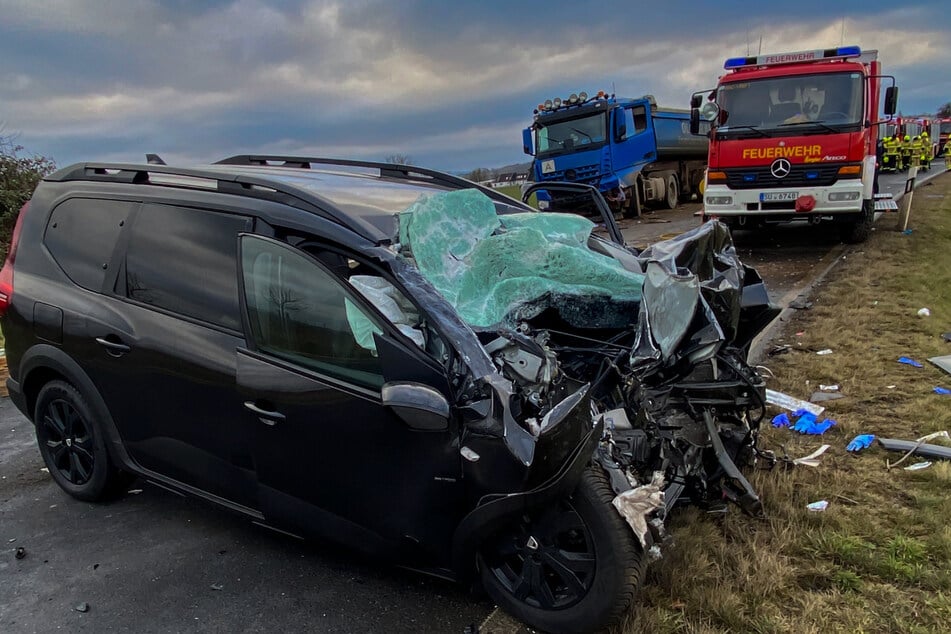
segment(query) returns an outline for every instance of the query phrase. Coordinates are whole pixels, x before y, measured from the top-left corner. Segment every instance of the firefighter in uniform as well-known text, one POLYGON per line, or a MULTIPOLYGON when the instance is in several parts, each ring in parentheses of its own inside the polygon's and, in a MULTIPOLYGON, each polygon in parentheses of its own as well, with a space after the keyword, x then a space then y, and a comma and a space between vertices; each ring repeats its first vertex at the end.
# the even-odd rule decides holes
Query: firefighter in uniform
POLYGON ((922 155, 922 146, 921 139, 919 135, 915 135, 912 140, 911 148, 912 156, 912 165, 921 166, 920 160, 922 155))
POLYGON ((895 171, 900 169, 900 160, 897 143, 896 139, 892 136, 886 136, 883 140, 883 148, 884 152, 882 166, 883 171, 895 171))
POLYGON ((921 143, 922 147, 921 156, 921 162, 925 170, 929 170, 932 157, 932 146, 930 138, 927 131, 925 129, 921 134, 921 143))
POLYGON ((911 164, 912 150, 912 144, 911 135, 905 134, 902 140, 901 147, 901 151, 903 170, 905 170, 909 168, 911 164))
POLYGON ((951 170, 951 141, 946 141, 944 148, 944 157, 945 161, 946 169, 951 170))

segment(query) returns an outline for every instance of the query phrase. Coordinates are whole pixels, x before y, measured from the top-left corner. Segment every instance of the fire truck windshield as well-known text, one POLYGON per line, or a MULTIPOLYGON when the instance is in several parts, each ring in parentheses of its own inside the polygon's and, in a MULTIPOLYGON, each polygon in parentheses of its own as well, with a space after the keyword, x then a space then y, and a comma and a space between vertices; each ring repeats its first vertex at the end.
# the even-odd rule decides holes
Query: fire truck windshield
POLYGON ((605 113, 597 112, 586 116, 548 123, 541 121, 536 121, 536 147, 538 156, 557 154, 580 148, 585 149, 592 149, 603 144, 606 139, 606 120, 605 113))
POLYGON ((940 134, 944 135, 947 134, 951 134, 951 122, 942 122, 940 125, 940 134))
POLYGON ((791 125, 798 130, 826 130, 858 125, 863 119, 863 76, 859 73, 824 73, 812 75, 801 75, 725 83, 718 89, 717 100, 720 110, 718 117, 718 134, 728 134, 731 128, 740 133, 751 128, 759 131, 771 129, 788 133, 791 125))

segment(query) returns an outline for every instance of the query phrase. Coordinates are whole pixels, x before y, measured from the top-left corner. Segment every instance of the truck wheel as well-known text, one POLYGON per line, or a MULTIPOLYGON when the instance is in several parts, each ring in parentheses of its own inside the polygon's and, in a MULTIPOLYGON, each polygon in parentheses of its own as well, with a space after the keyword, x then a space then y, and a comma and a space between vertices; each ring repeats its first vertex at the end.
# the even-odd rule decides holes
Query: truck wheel
POLYGON ((520 518, 483 545, 479 555, 479 568, 484 587, 493 600, 511 614, 534 628, 549 632, 579 632, 598 631, 615 623, 628 613, 643 584, 647 559, 634 533, 611 504, 614 494, 603 471, 596 467, 588 467, 572 497, 520 518))
POLYGON ((856 244, 865 242, 871 234, 874 217, 874 202, 870 200, 863 201, 863 209, 856 220, 848 222, 842 229, 841 237, 844 242, 850 244, 856 244))
POLYGON ((665 191, 666 195, 663 203, 665 208, 670 209, 675 209, 679 201, 679 189, 675 175, 669 175, 665 182, 665 191))

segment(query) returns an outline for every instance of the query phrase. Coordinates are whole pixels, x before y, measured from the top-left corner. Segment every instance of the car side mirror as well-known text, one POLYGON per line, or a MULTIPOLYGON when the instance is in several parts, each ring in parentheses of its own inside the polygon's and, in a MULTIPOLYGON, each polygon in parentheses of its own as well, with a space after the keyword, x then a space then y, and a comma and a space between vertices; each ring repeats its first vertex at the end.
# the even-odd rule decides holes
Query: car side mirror
POLYGON ((893 115, 897 112, 898 86, 891 86, 886 89, 884 104, 884 113, 887 115, 893 115))
POLYGON ((700 120, 699 109, 696 107, 692 107, 690 111, 690 122, 689 120, 690 133, 693 135, 699 135, 700 120))
POLYGON ((417 431, 443 431, 447 429, 450 413, 450 406, 443 394, 431 387, 422 384, 411 382, 388 382, 383 385, 381 394, 383 405, 391 410, 410 428, 417 431))
POLYGON ((533 143, 532 132, 531 128, 525 128, 522 133, 523 139, 523 152, 528 155, 533 155, 533 143))

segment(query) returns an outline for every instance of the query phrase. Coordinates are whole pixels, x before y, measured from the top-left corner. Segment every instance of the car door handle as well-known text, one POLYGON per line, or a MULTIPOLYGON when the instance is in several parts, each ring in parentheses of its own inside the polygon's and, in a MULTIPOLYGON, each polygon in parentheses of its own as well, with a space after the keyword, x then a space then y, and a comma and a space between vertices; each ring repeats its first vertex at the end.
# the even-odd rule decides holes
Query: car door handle
POLYGON ((120 342, 114 335, 110 335, 113 339, 101 337, 95 338, 96 342, 105 347, 108 353, 114 356, 120 356, 131 351, 131 346, 120 342))
POLYGON ((270 426, 273 426, 285 420, 285 415, 279 412, 272 410, 267 410, 260 407, 253 401, 247 401, 243 404, 247 409, 258 415, 260 422, 270 426))

